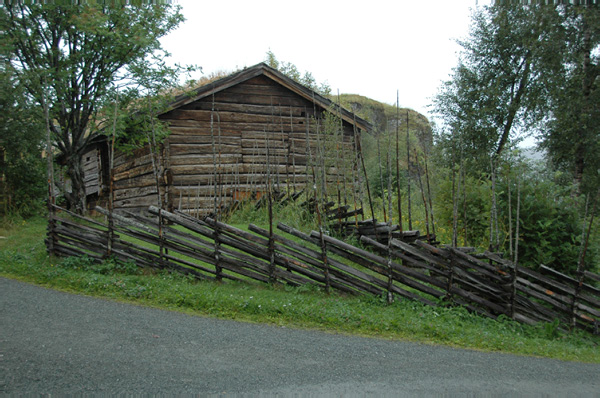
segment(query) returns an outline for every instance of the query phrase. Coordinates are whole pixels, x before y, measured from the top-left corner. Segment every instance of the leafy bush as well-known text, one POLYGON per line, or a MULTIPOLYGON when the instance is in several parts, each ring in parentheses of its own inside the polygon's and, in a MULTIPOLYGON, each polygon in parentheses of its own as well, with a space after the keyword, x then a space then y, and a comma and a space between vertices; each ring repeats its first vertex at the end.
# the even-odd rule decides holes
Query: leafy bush
POLYGON ((42 149, 44 141, 44 128, 39 108, 28 102, 23 87, 18 84, 11 68, 4 65, 0 68, 0 125, 0 199, 5 202, 6 206, 0 206, 0 212, 5 210, 9 213, 15 213, 26 218, 38 213, 43 207, 43 203, 47 189, 45 174, 45 163, 42 157, 42 149))
MULTIPOLYGON (((544 171, 534 167, 521 175, 521 189, 519 227, 519 263, 529 267, 536 268, 542 264, 568 274, 575 274, 581 245, 582 219, 580 212, 581 204, 579 199, 571 197, 571 189, 556 183, 544 171)), ((508 191, 506 182, 499 183, 499 214, 505 226, 508 225, 508 191)), ((517 190, 514 181, 511 189, 512 211, 512 216, 516 218, 517 190)), ((504 243, 504 248, 508 251, 509 242, 507 238, 504 243)), ((513 222, 513 234, 515 226, 513 222)))
MULTIPOLYGON (((565 184, 560 174, 556 175, 550 172, 541 164, 523 162, 499 174, 496 187, 499 231, 501 249, 508 254, 510 250, 509 198, 512 210, 512 233, 514 238, 516 230, 516 214, 518 194, 517 184, 520 184, 519 245, 518 257, 519 264, 536 269, 542 264, 571 275, 575 273, 581 247, 581 239, 583 224, 582 199, 572 197, 572 187, 565 184), (508 194, 509 190, 510 183, 510 199, 508 194)), ((478 178, 466 176, 466 187, 466 218, 463 186, 458 198, 458 224, 459 244, 489 248, 491 197, 491 181, 486 177, 478 178)), ((438 224, 452 230, 453 209, 451 172, 446 169, 446 178, 437 184, 436 201, 436 213, 438 224)), ((588 270, 598 254, 597 233, 592 238, 586 258, 588 270)))
MULTIPOLYGON (((476 246, 487 247, 489 244, 489 222, 491 203, 491 182, 482 178, 478 179, 471 176, 466 176, 466 184, 461 182, 460 192, 458 192, 458 173, 455 182, 458 195, 458 211, 457 215, 458 225, 458 234, 463 240, 459 239, 459 244, 467 246, 476 246), (466 196, 464 192, 464 186, 466 186, 466 196)), ((453 224, 453 209, 452 176, 451 171, 445 169, 446 177, 437 184, 435 210, 438 224, 446 229, 451 240, 453 224)), ((442 169, 438 172, 444 172, 442 169)))

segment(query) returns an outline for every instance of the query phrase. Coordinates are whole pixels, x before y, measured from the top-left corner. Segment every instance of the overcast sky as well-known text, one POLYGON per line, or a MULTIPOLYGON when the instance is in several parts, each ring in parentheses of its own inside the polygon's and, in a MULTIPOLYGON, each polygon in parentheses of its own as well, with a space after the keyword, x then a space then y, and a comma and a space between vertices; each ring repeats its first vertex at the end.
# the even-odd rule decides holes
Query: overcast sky
POLYGON ((459 47, 454 41, 467 36, 471 10, 489 4, 489 0, 393 0, 297 1, 245 0, 241 1, 219 0, 211 1, 175 0, 181 7, 186 20, 178 29, 162 41, 165 49, 171 53, 173 61, 183 64, 196 64, 202 67, 204 74, 222 70, 231 71, 264 61, 267 51, 271 50, 279 60, 294 63, 301 72, 310 71, 318 82, 328 82, 334 92, 360 94, 388 104, 395 104, 398 89, 400 106, 410 108, 429 116, 428 106, 442 81, 447 80, 453 68, 457 63, 459 47))

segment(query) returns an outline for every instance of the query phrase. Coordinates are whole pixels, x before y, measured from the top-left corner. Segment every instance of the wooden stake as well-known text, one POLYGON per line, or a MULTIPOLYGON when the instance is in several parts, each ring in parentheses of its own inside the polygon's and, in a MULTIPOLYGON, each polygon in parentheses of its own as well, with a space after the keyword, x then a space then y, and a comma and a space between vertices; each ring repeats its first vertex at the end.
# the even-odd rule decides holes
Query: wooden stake
POLYGON ((377 134, 377 152, 378 156, 379 172, 379 179, 382 197, 383 211, 384 222, 387 222, 387 215, 385 203, 385 192, 383 182, 382 166, 381 161, 380 140, 380 134, 377 134))
POLYGON ((463 205, 463 216, 464 238, 464 245, 469 247, 469 226, 467 220, 467 192, 466 175, 466 171, 464 165, 464 161, 463 152, 461 146, 461 150, 460 169, 459 178, 462 178, 463 205))
POLYGON ((54 207, 55 203, 54 186, 54 179, 53 156, 51 134, 50 123, 49 108, 44 94, 42 97, 42 105, 44 113, 46 132, 46 150, 47 166, 48 200, 47 206, 48 208, 48 253, 51 255, 55 255, 55 246, 56 240, 55 229, 56 225, 55 220, 55 212, 54 207))
POLYGON ((402 198, 400 184, 400 164, 399 141, 399 123, 400 119, 399 112, 399 90, 397 90, 396 117, 396 166, 397 188, 398 210, 398 221, 399 231, 402 235, 403 230, 402 221, 402 198))
POLYGON ((388 213, 390 217, 387 240, 387 260, 388 278, 387 301, 390 305, 393 301, 393 295, 392 291, 393 283, 392 255, 391 243, 392 239, 392 226, 393 222, 392 211, 392 190, 391 157, 391 145, 389 145, 389 141, 388 139, 387 164, 387 180, 388 196, 387 194, 388 202, 388 213))
POLYGON ((427 202, 424 191, 422 182, 420 166, 417 152, 415 149, 414 153, 417 170, 418 181, 424 206, 425 212, 425 219, 426 233, 427 241, 429 242, 431 241, 429 225, 429 215, 427 202))
POLYGON ((452 247, 458 247, 458 200, 457 196, 460 191, 460 178, 457 185, 456 170, 456 164, 453 163, 452 170, 452 187, 453 209, 453 228, 452 247))
POLYGON ((516 220, 515 243, 515 248, 511 279, 511 288, 510 305, 511 317, 515 317, 515 301, 517 293, 516 290, 516 284, 518 277, 518 251, 520 219, 520 210, 521 188, 521 183, 520 176, 517 175, 517 199, 516 220))
POLYGON ((498 250, 499 246, 499 231, 497 211, 496 190, 496 166, 494 157, 491 157, 490 160, 491 169, 492 185, 492 203, 490 217, 490 241, 489 246, 491 252, 498 250), (494 233, 496 242, 494 243, 494 233))
MULTIPOLYGON (((290 135, 289 146, 288 144, 289 149, 288 153, 291 153, 292 157, 293 183, 293 193, 297 192, 296 191, 296 185, 297 181, 296 176, 296 165, 295 161, 296 157, 294 140, 293 137, 294 137, 293 120, 292 108, 290 105, 290 135)), ((289 193, 289 188, 288 190, 288 195, 289 193)))
MULTIPOLYGON (((160 176, 164 174, 164 170, 161 164, 160 148, 158 147, 156 139, 155 122, 151 105, 148 99, 148 104, 151 126, 150 136, 147 133, 150 154, 157 192, 158 205, 161 210, 164 210, 164 204, 161 192, 161 180, 160 176)), ((158 214, 159 226, 158 232, 159 238, 159 256, 161 263, 164 261, 165 249, 165 240, 163 228, 163 222, 162 215, 158 214)))
POLYGON ((373 204, 369 185, 368 176, 366 171, 366 167, 364 161, 364 157, 362 151, 362 147, 359 141, 358 145, 359 155, 362 167, 366 185, 368 198, 369 203, 372 216, 373 225, 375 228, 376 222, 376 216, 375 216, 373 204))
MULTIPOLYGON (((341 98, 340 100, 339 88, 338 90, 338 109, 337 107, 339 122, 340 122, 339 129, 340 136, 339 143, 340 147, 338 149, 338 161, 336 166, 338 174, 338 179, 339 181, 340 167, 342 171, 342 187, 344 199, 343 204, 347 205, 346 177, 346 160, 344 156, 344 131, 342 115, 341 98)), ((341 198, 338 192, 338 205, 341 205, 341 198)), ((339 219, 340 224, 342 219, 339 219)))
POLYGON ((276 282, 275 271, 275 255, 274 250, 273 227, 273 214, 272 207, 273 203, 272 196, 272 185, 270 179, 270 146, 268 134, 265 129, 265 137, 267 148, 266 152, 267 186, 268 211, 269 225, 269 238, 268 243, 269 265, 269 283, 273 284, 276 282))
MULTIPOLYGON (((288 196, 290 193, 290 177, 289 168, 290 160, 289 162, 290 152, 290 141, 293 141, 288 138, 288 143, 289 144, 285 145, 285 136, 283 124, 284 119, 281 111, 282 107, 279 105, 279 114, 281 130, 282 148, 287 148, 286 153, 285 161, 286 183, 286 192, 288 196)), ((293 123, 291 123, 291 130, 290 134, 293 134, 293 123)))
MULTIPOLYGON (((220 212, 220 199, 219 184, 217 160, 217 150, 219 154, 218 156, 220 164, 220 147, 218 150, 216 147, 214 127, 215 101, 214 92, 212 98, 212 102, 210 118, 210 125, 212 149, 213 165, 213 191, 214 195, 213 202, 213 217, 218 223, 220 212)), ((222 281, 222 273, 220 249, 220 241, 218 225, 215 225, 214 246, 215 272, 217 281, 222 281)))
POLYGON ((432 203, 432 198, 430 186, 430 182, 428 170, 428 161, 427 154, 425 151, 424 153, 425 172, 426 180, 427 192, 429 208, 429 211, 431 218, 432 233, 434 237, 436 236, 435 223, 434 213, 432 203))
MULTIPOLYGON (((325 282, 325 291, 329 294, 331 283, 329 269, 329 263, 327 255, 327 246, 324 237, 322 214, 318 196, 317 179, 317 173, 315 167, 315 162, 312 161, 312 152, 309 141, 309 133, 308 116, 307 119, 307 128, 306 132, 308 153, 311 160, 311 167, 313 178, 313 191, 315 210, 317 216, 317 220, 319 228, 319 236, 321 252, 321 260, 323 264, 323 271, 325 282)), ((319 124, 317 118, 317 150, 319 147, 319 124)), ((313 93, 313 104, 314 102, 314 91, 313 93)))
MULTIPOLYGON (((360 157, 358 148, 360 143, 359 139, 360 139, 358 130, 356 127, 356 115, 357 114, 353 113, 354 127, 353 125, 354 135, 354 149, 353 170, 356 174, 355 179, 358 185, 358 197, 361 210, 364 206, 364 194, 362 180, 362 175, 359 170, 359 159, 360 157)), ((358 231, 358 220, 355 215, 355 223, 358 231)), ((364 221, 364 210, 361 213, 361 220, 364 221)), ((356 208, 356 199, 355 201, 355 210, 356 208)), ((366 179, 366 173, 365 176, 366 179)))
POLYGON ((593 207, 588 226, 587 233, 585 236, 585 240, 582 244, 583 249, 579 257, 577 269, 577 274, 578 282, 576 286, 571 306, 571 324, 572 328, 576 328, 576 322, 577 316, 575 310, 577 306, 577 301, 583 284, 585 267, 585 259, 592 227, 594 218, 597 208, 598 199, 600 196, 600 189, 599 189, 594 199, 593 207))
POLYGON ((108 231, 107 256, 111 256, 114 238, 114 222, 113 218, 114 202, 114 175, 113 171, 114 163, 114 153, 116 137, 116 127, 118 107, 119 93, 117 89, 117 94, 115 102, 112 136, 109 160, 109 188, 108 211, 109 211, 108 218, 108 231))
POLYGON ((508 224, 509 231, 508 229, 509 245, 509 258, 513 259, 513 247, 512 224, 513 224, 512 217, 512 197, 511 186, 512 184, 510 176, 510 162, 509 167, 507 171, 507 184, 508 206, 508 218, 509 226, 508 224))
POLYGON ((412 225, 412 221, 411 198, 411 189, 410 166, 410 148, 409 125, 409 112, 407 108, 406 117, 406 136, 407 158, 407 189, 408 211, 408 216, 409 230, 411 231, 413 230, 412 225))

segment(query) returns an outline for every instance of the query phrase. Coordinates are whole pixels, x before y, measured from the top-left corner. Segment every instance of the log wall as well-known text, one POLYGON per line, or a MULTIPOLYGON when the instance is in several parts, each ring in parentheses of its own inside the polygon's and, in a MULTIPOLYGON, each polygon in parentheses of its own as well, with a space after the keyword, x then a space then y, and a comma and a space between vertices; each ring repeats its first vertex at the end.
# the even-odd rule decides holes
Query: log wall
POLYGON ((85 153, 82 157, 82 165, 84 172, 85 191, 87 195, 98 194, 102 186, 102 169, 100 149, 94 147, 94 148, 85 153))
POLYGON ((132 153, 119 153, 115 155, 113 170, 114 208, 117 209, 137 212, 150 206, 158 204, 158 199, 156 179, 153 170, 149 149, 147 146, 136 150, 132 153))
MULTIPOLYGON (((215 186, 220 206, 228 206, 234 199, 249 197, 266 191, 268 173, 276 189, 296 191, 312 179, 312 165, 325 165, 327 182, 331 184, 339 180, 343 169, 352 162, 340 162, 354 157, 353 126, 345 122, 343 138, 338 131, 328 133, 323 122, 323 111, 307 100, 265 76, 258 76, 214 94, 175 109, 159 117, 170 126, 171 134, 166 140, 162 149, 165 171, 161 178, 161 193, 168 197, 167 208, 202 214, 210 213, 214 210, 215 186)), ((148 149, 143 149, 132 155, 118 155, 115 160, 115 207, 129 210, 142 209, 157 203, 157 191, 148 149)))

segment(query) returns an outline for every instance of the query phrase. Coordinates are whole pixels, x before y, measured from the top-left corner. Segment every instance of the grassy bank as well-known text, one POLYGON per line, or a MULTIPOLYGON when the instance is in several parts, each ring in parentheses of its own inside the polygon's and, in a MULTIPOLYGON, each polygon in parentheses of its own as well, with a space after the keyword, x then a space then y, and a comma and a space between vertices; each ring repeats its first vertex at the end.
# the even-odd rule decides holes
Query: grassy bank
POLYGON ((488 351, 493 351, 577 361, 600 363, 600 338, 582 332, 562 333, 554 323, 530 327, 507 320, 495 321, 470 314, 465 309, 433 308, 404 300, 388 305, 378 297, 348 297, 335 294, 327 295, 310 287, 296 288, 281 286, 268 287, 249 284, 200 282, 185 277, 164 272, 149 272, 127 264, 118 264, 108 261, 103 264, 94 264, 84 259, 66 259, 48 258, 43 241, 46 225, 45 219, 37 218, 26 221, 19 220, 4 224, 0 231, 0 275, 57 289, 189 313, 253 322, 323 330, 334 332, 437 344, 488 351))

